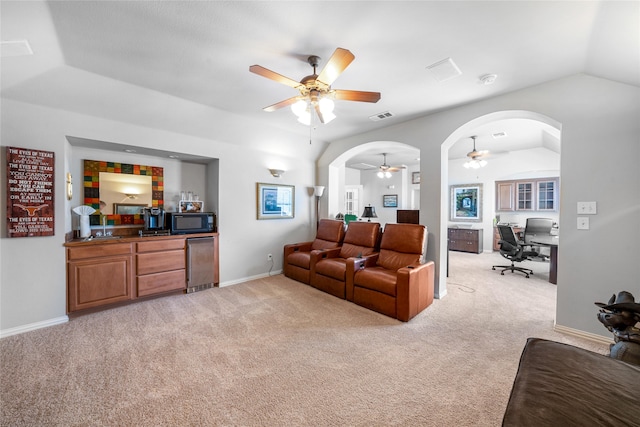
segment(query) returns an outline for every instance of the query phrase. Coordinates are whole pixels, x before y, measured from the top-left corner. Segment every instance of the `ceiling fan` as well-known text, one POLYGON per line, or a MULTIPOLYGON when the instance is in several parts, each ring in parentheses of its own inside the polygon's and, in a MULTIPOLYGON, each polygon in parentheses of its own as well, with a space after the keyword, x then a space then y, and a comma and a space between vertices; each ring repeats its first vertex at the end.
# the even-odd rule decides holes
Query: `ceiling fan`
POLYGON ((348 49, 337 48, 318 75, 316 71, 320 58, 314 55, 308 57, 308 62, 313 68, 313 74, 305 77, 299 82, 258 65, 249 66, 249 71, 299 90, 299 95, 266 107, 262 110, 270 112, 289 106, 297 116, 299 121, 306 124, 310 124, 312 111, 316 112, 320 122, 327 123, 335 118, 333 111, 333 100, 340 100, 376 103, 380 98, 380 93, 349 90, 332 89, 331 85, 350 64, 356 58, 348 49))
POLYGON ((487 150, 478 151, 475 144, 477 136, 473 136, 469 137, 473 140, 473 150, 466 154, 469 160, 462 165, 466 168, 473 168, 475 169, 486 166, 487 162, 483 158, 489 155, 489 151, 487 150))
POLYGON ((389 178, 391 177, 391 173, 396 172, 402 169, 406 169, 406 167, 401 165, 399 166, 391 166, 386 164, 386 157, 387 153, 382 153, 383 157, 383 164, 379 166, 377 176, 381 178, 385 178, 383 177, 389 178))

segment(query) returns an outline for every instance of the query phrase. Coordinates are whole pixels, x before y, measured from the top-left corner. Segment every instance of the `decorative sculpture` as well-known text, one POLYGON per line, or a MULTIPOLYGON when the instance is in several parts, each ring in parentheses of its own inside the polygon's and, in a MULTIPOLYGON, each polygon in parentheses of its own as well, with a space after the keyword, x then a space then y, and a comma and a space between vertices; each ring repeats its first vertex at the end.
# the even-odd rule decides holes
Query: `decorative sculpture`
POLYGON ((598 320, 613 334, 615 343, 610 346, 610 357, 629 363, 640 365, 640 328, 636 327, 640 319, 640 303, 636 303, 633 295, 627 291, 620 291, 617 296, 613 295, 610 299, 607 304, 601 303, 594 303, 601 308, 597 316, 598 320))

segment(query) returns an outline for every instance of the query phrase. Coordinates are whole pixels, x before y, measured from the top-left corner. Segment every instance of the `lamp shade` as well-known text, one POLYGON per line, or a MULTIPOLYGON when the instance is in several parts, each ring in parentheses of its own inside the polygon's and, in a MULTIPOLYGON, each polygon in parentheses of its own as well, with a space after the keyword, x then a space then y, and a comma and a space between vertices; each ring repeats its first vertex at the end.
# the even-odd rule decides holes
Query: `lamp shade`
POLYGON ((375 213, 375 208, 370 205, 365 207, 364 206, 364 211, 361 217, 365 218, 369 218, 369 222, 370 222, 370 218, 377 218, 376 211, 375 213))
POLYGON ((314 186, 314 196, 319 197, 320 197, 323 195, 325 188, 324 186, 314 186))

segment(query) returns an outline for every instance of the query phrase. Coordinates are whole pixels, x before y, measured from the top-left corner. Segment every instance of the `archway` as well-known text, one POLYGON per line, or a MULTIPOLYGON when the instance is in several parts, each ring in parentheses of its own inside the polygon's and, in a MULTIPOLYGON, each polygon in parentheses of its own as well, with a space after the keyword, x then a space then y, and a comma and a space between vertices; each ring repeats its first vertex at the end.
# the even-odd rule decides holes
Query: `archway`
POLYGON ((334 160, 329 163, 328 168, 326 196, 321 202, 320 208, 321 216, 328 217, 334 217, 337 213, 342 212, 342 202, 344 194, 343 190, 345 179, 345 172, 346 162, 353 157, 372 150, 383 152, 391 147, 410 150, 414 150, 419 154, 419 148, 408 144, 396 141, 373 141, 366 143, 360 144, 349 149, 338 155, 334 160))
MULTIPOLYGON (((448 271, 447 242, 447 231, 449 224, 449 207, 448 198, 450 181, 449 158, 449 150, 461 139, 469 136, 478 128, 486 127, 495 122, 503 122, 507 120, 526 120, 538 123, 541 129, 548 129, 560 141, 561 124, 553 119, 541 114, 529 111, 511 110, 487 114, 471 120, 459 127, 447 137, 441 146, 441 159, 442 163, 441 174, 441 192, 442 196, 440 210, 440 232, 439 253, 446 256, 440 256, 439 263, 439 271, 444 272, 448 271)), ((442 298, 447 292, 446 286, 447 274, 440 274, 436 289, 436 296, 442 298)), ((481 225, 482 228, 492 230, 491 217, 486 215, 481 225)), ((493 187, 486 193, 492 195, 489 206, 485 203, 485 212, 491 212, 493 208, 493 187)), ((491 233, 486 232, 485 240, 490 240, 491 233)))

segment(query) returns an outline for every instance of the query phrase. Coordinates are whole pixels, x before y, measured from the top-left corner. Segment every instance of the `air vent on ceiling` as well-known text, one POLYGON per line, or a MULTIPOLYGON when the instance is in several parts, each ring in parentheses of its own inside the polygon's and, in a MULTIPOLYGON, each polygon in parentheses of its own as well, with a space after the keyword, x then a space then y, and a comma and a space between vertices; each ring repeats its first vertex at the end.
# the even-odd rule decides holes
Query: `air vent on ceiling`
POLYGON ((374 121, 378 121, 390 118, 394 116, 394 114, 388 111, 380 113, 379 113, 369 117, 370 120, 374 121))
POLYGON ((2 41, 0 44, 0 56, 4 58, 5 57, 13 57, 20 56, 33 55, 33 52, 27 40, 16 40, 14 41, 2 41))
POLYGON ((507 133, 503 131, 499 132, 497 132, 492 134, 493 138, 496 139, 502 138, 507 136, 507 133))
POLYGON ((451 79, 461 75, 462 73, 461 71, 451 58, 447 58, 426 67, 431 72, 435 79, 440 82, 444 82, 451 79))

